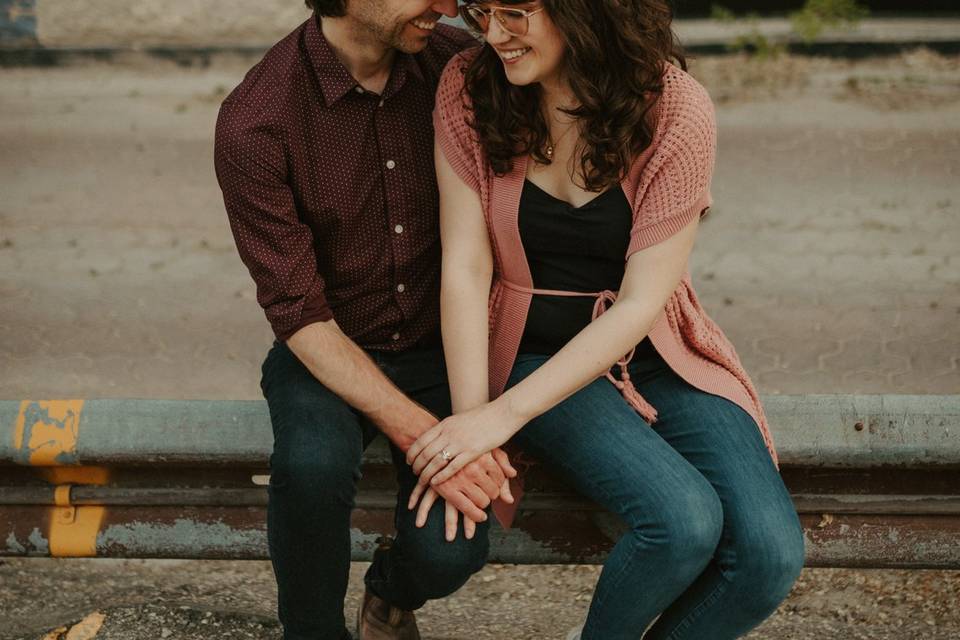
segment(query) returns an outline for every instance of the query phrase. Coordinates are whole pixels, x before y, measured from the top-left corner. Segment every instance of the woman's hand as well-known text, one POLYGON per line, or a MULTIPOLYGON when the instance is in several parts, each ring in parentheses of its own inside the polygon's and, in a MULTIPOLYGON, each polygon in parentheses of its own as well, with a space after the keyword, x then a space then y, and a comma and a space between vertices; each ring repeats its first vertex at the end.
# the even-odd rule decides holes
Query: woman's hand
POLYGON ((464 467, 486 453, 502 445, 523 426, 522 422, 505 409, 505 403, 494 401, 466 412, 448 417, 421 435, 407 451, 405 458, 419 477, 418 484, 424 486, 428 484, 436 485, 449 479, 464 467))

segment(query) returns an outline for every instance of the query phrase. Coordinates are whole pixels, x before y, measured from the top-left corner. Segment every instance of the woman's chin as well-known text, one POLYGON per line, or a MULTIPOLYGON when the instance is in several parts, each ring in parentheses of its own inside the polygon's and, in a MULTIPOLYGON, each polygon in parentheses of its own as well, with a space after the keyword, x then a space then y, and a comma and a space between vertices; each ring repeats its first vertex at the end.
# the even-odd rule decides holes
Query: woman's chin
POLYGON ((516 67, 513 65, 504 65, 506 79, 512 84, 518 86, 523 86, 535 83, 537 81, 536 74, 531 72, 531 70, 516 67))

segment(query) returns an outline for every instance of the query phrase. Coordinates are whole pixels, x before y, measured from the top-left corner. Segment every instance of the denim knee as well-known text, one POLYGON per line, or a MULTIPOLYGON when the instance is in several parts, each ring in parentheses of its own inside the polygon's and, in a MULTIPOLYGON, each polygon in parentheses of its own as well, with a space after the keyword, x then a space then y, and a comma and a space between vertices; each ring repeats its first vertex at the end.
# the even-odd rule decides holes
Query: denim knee
POLYGON ((280 450, 271 455, 270 494, 275 495, 281 493, 306 498, 304 504, 354 506, 354 499, 359 473, 357 469, 359 461, 353 462, 347 457, 338 457, 327 452, 298 450, 280 450))
POLYGON ((314 380, 301 382, 294 376, 279 376, 281 384, 276 384, 266 393, 274 436, 273 452, 270 458, 271 479, 270 488, 272 494, 283 491, 308 497, 312 504, 340 504, 353 506, 356 482, 360 479, 360 464, 363 446, 363 436, 357 417, 341 399, 314 380))
POLYGON ((775 610, 784 599, 788 596, 804 565, 805 555, 803 532, 798 520, 794 516, 791 523, 787 526, 782 525, 773 529, 759 528, 755 530, 756 535, 751 535, 737 544, 737 557, 735 579, 749 586, 752 595, 748 602, 744 602, 744 606, 754 609, 758 615, 766 615, 775 610))
POLYGON ((284 492, 304 497, 312 504, 338 504, 352 507, 360 474, 362 450, 362 436, 355 417, 341 403, 312 398, 307 393, 299 397, 286 397, 283 403, 275 402, 270 405, 275 437, 273 452, 270 458, 271 479, 270 493, 284 492))
MULTIPOLYGON (((663 500, 657 503, 654 523, 632 527, 634 534, 645 543, 662 547, 670 557, 670 565, 681 571, 686 567, 695 572, 701 570, 714 554, 719 543, 723 528, 723 512, 720 500, 713 488, 705 481, 676 487, 666 492, 663 500)), ((644 514, 647 519, 651 516, 648 506, 644 514)))
POLYGON ((431 540, 432 536, 420 536, 415 539, 406 538, 404 552, 410 554, 413 580, 417 583, 421 597, 428 599, 435 599, 448 596, 465 584, 470 577, 485 565, 489 552, 489 541, 486 529, 478 526, 476 534, 470 541, 464 537, 462 530, 458 531, 457 538, 451 542, 431 540))

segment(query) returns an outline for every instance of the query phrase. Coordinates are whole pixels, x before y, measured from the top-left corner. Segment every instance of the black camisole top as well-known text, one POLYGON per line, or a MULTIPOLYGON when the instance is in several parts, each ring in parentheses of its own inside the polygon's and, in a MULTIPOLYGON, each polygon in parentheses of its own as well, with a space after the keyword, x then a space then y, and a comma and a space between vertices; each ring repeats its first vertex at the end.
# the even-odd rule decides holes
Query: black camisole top
MULTIPOLYGON (((551 195, 530 181, 525 180, 520 200, 518 222, 521 239, 535 288, 585 292, 619 289, 625 270, 625 257, 632 225, 632 212, 630 204, 620 185, 606 190, 581 207, 575 207, 551 195)), ((591 322, 595 297, 566 297, 535 294, 532 299, 519 351, 552 355, 591 322)))

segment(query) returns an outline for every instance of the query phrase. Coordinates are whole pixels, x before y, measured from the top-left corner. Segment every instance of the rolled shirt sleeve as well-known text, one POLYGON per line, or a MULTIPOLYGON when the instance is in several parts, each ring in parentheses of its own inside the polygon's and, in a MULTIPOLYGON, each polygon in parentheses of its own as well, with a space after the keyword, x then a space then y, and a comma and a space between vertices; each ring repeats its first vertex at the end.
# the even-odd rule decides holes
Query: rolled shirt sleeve
POLYGON ((286 181, 286 165, 282 144, 269 125, 244 116, 250 108, 242 102, 226 101, 221 108, 216 127, 214 158, 216 173, 239 254, 256 284, 257 298, 278 340, 284 341, 301 328, 314 322, 329 320, 334 316, 326 300, 324 278, 318 273, 313 231, 299 219, 292 192, 286 181))

